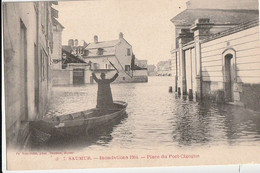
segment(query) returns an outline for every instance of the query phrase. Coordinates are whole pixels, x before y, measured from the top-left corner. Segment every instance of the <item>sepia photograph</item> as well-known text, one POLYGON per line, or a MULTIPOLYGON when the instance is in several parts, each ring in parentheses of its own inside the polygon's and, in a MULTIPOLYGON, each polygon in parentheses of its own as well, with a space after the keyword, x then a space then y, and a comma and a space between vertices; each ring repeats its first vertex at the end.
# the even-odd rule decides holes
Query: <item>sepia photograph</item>
POLYGON ((4 1, 1 6, 2 20, 2 132, 3 155, 6 160, 4 167, 9 171, 28 170, 54 170, 106 168, 144 168, 188 166, 260 164, 260 48, 259 25, 259 0, 87 0, 77 1, 4 1))

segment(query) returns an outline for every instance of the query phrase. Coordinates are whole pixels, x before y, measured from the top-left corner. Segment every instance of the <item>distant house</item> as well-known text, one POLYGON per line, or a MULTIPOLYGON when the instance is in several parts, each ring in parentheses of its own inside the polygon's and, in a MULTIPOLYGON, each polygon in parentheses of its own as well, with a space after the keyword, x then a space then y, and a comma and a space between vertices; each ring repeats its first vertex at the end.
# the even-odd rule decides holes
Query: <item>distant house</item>
POLYGON ((166 60, 168 61, 162 61, 158 62, 157 67, 156 65, 157 71, 157 75, 162 76, 170 76, 172 75, 171 66, 171 60, 166 60))
MULTIPOLYGON (((117 40, 105 41, 99 41, 98 36, 94 36, 94 42, 88 44, 84 51, 82 56, 86 62, 91 64, 91 69, 100 74, 102 72, 107 74, 107 78, 111 77, 115 74, 116 70, 114 68, 111 63, 120 71, 119 76, 115 82, 147 82, 147 70, 134 70, 134 57, 132 47, 124 38, 121 32, 117 40)), ((92 77, 90 80, 93 81, 92 77)))
POLYGON ((147 68, 148 72, 148 76, 155 76, 156 74, 156 66, 154 65, 148 65, 147 68))
POLYGON ((148 63, 147 60, 143 60, 135 59, 135 65, 136 65, 141 68, 145 68, 144 69, 148 67, 148 63))
POLYGON ((252 0, 245 1, 235 0, 228 1, 222 0, 210 1, 211 5, 209 6, 208 2, 200 3, 200 8, 197 4, 199 0, 190 0, 188 4, 188 8, 170 20, 175 24, 175 35, 176 33, 175 48, 171 51, 172 59, 172 67, 175 78, 175 88, 178 93, 184 95, 188 94, 190 98, 211 98, 223 102, 230 102, 234 104, 238 104, 256 110, 260 110, 260 105, 259 101, 260 95, 260 63, 259 59, 260 53, 259 26, 259 21, 258 0, 252 0))

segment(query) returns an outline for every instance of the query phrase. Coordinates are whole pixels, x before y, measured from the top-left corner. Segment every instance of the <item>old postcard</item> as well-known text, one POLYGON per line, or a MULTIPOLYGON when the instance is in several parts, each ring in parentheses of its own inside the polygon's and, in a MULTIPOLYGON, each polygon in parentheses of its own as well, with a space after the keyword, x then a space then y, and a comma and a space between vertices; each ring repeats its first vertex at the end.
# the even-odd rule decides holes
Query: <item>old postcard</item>
POLYGON ((260 164, 260 49, 258 0, 148 0, 90 0, 88 1, 47 1, 25 2, 6 2, 2 4, 3 81, 2 85, 4 114, 2 118, 3 124, 6 165, 6 170, 32 170, 110 168, 157 167, 206 165, 260 164))

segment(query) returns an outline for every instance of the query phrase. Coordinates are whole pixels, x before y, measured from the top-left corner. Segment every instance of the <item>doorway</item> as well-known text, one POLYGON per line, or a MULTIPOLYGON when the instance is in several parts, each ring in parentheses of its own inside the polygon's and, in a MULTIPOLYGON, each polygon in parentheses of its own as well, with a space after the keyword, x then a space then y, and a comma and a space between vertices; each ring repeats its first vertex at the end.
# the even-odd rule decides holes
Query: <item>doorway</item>
POLYGON ((84 84, 84 75, 85 77, 84 73, 84 69, 73 69, 73 84, 84 84))
POLYGON ((235 67, 234 58, 232 54, 228 54, 224 56, 224 86, 225 100, 229 102, 233 102, 234 101, 233 86, 235 82, 235 67))

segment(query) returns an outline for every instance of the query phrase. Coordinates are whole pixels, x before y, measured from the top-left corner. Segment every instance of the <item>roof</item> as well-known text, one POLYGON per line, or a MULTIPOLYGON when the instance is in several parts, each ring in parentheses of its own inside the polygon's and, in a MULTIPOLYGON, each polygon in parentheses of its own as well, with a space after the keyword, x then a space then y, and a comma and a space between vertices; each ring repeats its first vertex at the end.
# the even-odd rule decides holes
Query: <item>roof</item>
POLYGON ((252 27, 259 26, 259 20, 257 19, 249 21, 248 21, 244 23, 242 23, 238 25, 227 30, 225 30, 221 32, 214 34, 207 38, 203 40, 202 39, 202 43, 217 39, 228 35, 242 31, 248 29, 252 27))
POLYGON ((58 10, 57 10, 52 7, 51 8, 51 13, 52 17, 58 18, 58 10))
POLYGON ((120 40, 113 40, 109 41, 106 41, 94 43, 95 42, 89 43, 89 45, 85 48, 88 49, 94 49, 101 48, 110 47, 114 47, 118 44, 120 40))
POLYGON ((176 25, 190 25, 194 24, 195 20, 199 18, 209 18, 211 23, 218 24, 237 24, 245 22, 249 20, 256 19, 258 18, 259 12, 258 10, 233 10, 213 9, 187 9, 182 12, 171 19, 172 22, 176 25))
POLYGON ((62 45, 62 49, 63 49, 67 52, 72 53, 73 51, 73 50, 72 46, 64 45, 62 45))
POLYGON ((62 48, 62 53, 65 53, 67 56, 66 62, 64 63, 87 63, 85 61, 74 55, 62 48))
POLYGON ((58 20, 53 17, 52 18, 52 22, 54 26, 55 26, 59 25, 63 30, 65 28, 58 20))

